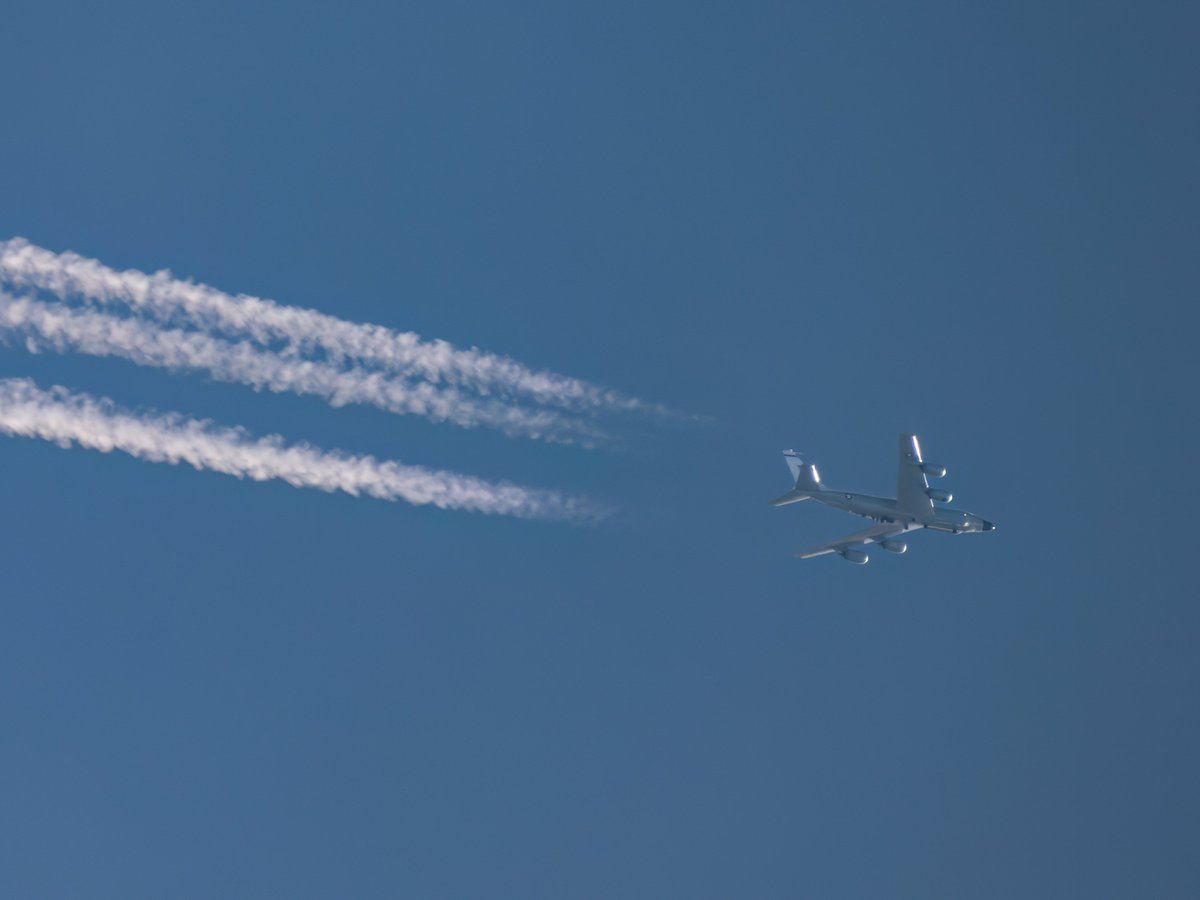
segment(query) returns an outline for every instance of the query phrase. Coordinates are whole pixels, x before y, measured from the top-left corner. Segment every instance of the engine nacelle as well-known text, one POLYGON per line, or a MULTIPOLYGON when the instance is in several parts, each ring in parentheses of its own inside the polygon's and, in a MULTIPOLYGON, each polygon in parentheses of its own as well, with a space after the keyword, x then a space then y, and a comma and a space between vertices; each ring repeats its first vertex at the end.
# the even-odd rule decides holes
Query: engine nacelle
POLYGON ((948 503, 952 501, 953 497, 952 493, 946 491, 929 488, 926 492, 927 496, 932 500, 937 502, 948 503))
POLYGON ((948 470, 943 466, 931 463, 923 463, 920 467, 923 473, 930 477, 941 478, 946 476, 948 470))
POLYGON ((902 541, 892 540, 884 540, 879 543, 882 548, 893 553, 902 554, 906 552, 908 548, 906 543, 902 541))
POLYGON ((850 549, 839 550, 841 557, 851 563, 862 565, 869 563, 869 557, 867 553, 858 550, 850 549))

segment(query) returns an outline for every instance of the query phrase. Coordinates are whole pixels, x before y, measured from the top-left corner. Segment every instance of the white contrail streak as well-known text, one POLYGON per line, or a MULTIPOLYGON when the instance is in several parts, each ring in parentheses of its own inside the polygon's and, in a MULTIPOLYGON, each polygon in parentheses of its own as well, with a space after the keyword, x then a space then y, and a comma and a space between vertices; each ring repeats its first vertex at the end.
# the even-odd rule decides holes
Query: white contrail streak
POLYGON ((255 439, 241 428, 230 429, 175 414, 142 414, 121 410, 110 401, 56 387, 43 391, 29 378, 0 379, 0 433, 51 440, 66 448, 74 444, 104 452, 119 450, 140 459, 173 464, 186 463, 199 470, 209 470, 260 481, 280 478, 291 485, 433 506, 529 518, 581 520, 598 519, 603 513, 583 500, 555 492, 493 482, 459 474, 317 449, 304 443, 287 445, 278 435, 255 439))
POLYGON ((177 279, 165 270, 149 275, 136 270, 118 271, 72 252, 58 254, 17 238, 0 243, 0 279, 13 286, 43 290, 65 300, 75 298, 101 305, 122 305, 167 324, 182 323, 228 337, 247 338, 268 346, 283 343, 285 354, 321 354, 334 364, 350 362, 377 367, 389 373, 469 388, 484 394, 522 394, 545 404, 580 411, 645 411, 670 414, 667 409, 570 377, 529 368, 509 358, 475 349, 462 349, 440 340, 425 340, 415 333, 397 331, 383 326, 351 322, 315 310, 283 305, 271 300, 244 295, 231 295, 205 285, 177 279))
POLYGON ((326 362, 281 355, 245 342, 231 342, 199 332, 174 329, 141 319, 121 317, 100 311, 13 297, 0 290, 0 330, 22 335, 31 352, 48 348, 91 355, 120 357, 144 366, 204 372, 221 381, 243 383, 259 389, 319 396, 333 405, 368 404, 397 414, 416 414, 466 427, 486 425, 510 433, 565 443, 596 444, 605 434, 595 426, 552 410, 525 408, 493 399, 471 397, 450 386, 408 382, 357 367, 343 368, 326 362))

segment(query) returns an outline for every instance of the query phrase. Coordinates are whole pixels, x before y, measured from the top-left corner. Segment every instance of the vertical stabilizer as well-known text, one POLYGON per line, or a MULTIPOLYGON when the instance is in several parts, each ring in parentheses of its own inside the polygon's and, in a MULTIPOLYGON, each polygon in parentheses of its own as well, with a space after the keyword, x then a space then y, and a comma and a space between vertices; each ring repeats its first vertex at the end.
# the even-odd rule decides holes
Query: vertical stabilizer
POLYGON ((800 493, 808 493, 819 492, 823 490, 819 473, 815 465, 805 463, 798 452, 787 449, 784 453, 786 463, 795 481, 794 490, 800 493))

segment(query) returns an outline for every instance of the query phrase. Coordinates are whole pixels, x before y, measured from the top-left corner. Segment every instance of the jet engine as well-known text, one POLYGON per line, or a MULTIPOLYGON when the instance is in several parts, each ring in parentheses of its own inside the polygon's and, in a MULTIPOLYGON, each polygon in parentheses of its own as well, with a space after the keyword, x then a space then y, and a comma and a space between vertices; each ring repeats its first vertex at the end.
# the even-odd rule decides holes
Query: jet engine
POLYGON ((842 558, 852 563, 859 565, 863 565, 868 563, 869 557, 867 553, 861 551, 850 549, 844 549, 839 551, 842 558))
POLYGON ((948 503, 953 499, 953 495, 949 492, 930 488, 925 492, 930 499, 937 502, 948 503))
POLYGON ((931 477, 941 478, 946 476, 948 470, 943 466, 931 463, 923 463, 920 467, 923 473, 931 477))
POLYGON ((879 542, 880 546, 884 549, 893 553, 902 554, 906 552, 908 548, 906 543, 902 541, 892 540, 884 540, 879 542))

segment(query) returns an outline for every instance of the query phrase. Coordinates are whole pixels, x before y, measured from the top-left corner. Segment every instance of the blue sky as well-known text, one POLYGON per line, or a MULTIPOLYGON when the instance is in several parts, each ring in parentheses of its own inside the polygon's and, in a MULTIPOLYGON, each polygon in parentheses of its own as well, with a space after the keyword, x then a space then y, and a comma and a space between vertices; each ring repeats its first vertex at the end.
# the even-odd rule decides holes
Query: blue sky
POLYGON ((1197 613, 1186 518, 1195 501, 1197 227, 1196 13, 1185 5, 1087 4, 517 4, 11 4, 1 65, 8 89, 0 124, 0 234, 146 271, 163 267, 216 286, 490 350, 706 417, 704 424, 616 418, 617 449, 555 446, 101 360, 0 346, 0 372, 313 443, 595 496, 622 509, 602 527, 520 521, 303 491, 15 438, 0 438, 0 718, 0 893, 44 897, 864 897, 1191 897, 1197 893, 1197 613), (962 505, 1000 523, 994 536, 918 535, 908 554, 857 567, 788 555, 857 527, 831 510, 765 505, 789 485, 779 449, 803 449, 833 485, 883 493, 893 488, 897 431, 917 431, 962 505))

